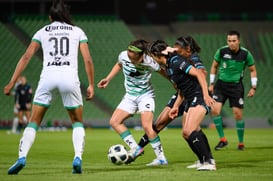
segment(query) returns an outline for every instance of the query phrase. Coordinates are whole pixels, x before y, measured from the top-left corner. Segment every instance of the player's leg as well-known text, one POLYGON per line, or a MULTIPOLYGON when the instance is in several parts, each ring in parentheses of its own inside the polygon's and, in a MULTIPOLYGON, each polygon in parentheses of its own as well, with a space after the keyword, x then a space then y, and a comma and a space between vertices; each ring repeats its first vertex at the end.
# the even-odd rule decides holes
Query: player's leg
POLYGON ((156 159, 155 159, 150 163, 146 165, 148 166, 164 165, 168 164, 167 160, 164 153, 163 147, 161 143, 160 138, 157 133, 153 130, 152 125, 153 116, 153 112, 149 111, 143 111, 142 113, 141 111, 141 116, 142 126, 144 130, 148 137, 149 141, 150 144, 153 149, 156 156, 156 159))
MULTIPOLYGON (((167 106, 161 111, 161 112, 157 119, 153 125, 153 130, 157 133, 158 133, 168 125, 172 120, 173 119, 169 118, 169 115, 168 114, 171 108, 167 106)), ((149 140, 147 134, 145 133, 140 140, 138 144, 140 146, 144 148, 149 142, 149 140)))
POLYGON ((223 120, 221 114, 221 112, 223 104, 220 102, 216 102, 213 106, 213 110, 212 108, 211 112, 213 119, 213 121, 215 125, 219 138, 220 139, 218 143, 215 147, 215 150, 219 150, 223 148, 228 145, 228 142, 226 138, 224 133, 223 120))
POLYGON ((18 159, 15 164, 10 167, 8 171, 8 174, 18 174, 21 169, 26 165, 26 159, 29 151, 36 137, 36 133, 40 125, 46 111, 47 111, 47 107, 42 106, 38 105, 33 105, 32 111, 29 123, 28 124, 23 133, 23 135, 20 140, 19 148, 18 159))
POLYGON ((150 143, 153 149, 156 156, 156 159, 152 162, 148 164, 147 165, 147 166, 164 165, 168 164, 167 160, 164 154, 163 148, 161 144, 160 138, 156 132, 154 130, 152 126, 154 115, 153 113, 155 108, 155 104, 153 95, 149 94, 145 94, 141 99, 138 107, 141 114, 141 120, 142 126, 144 130, 148 137, 150 143))
POLYGON ((242 83, 240 84, 236 84, 236 88, 233 91, 230 100, 230 107, 232 107, 233 113, 234 118, 236 122, 235 126, 236 126, 237 133, 238 139, 238 150, 243 150, 244 148, 244 137, 245 123, 243 119, 244 100, 244 89, 242 83))
POLYGON ((83 106, 79 106, 79 107, 71 109, 66 108, 68 112, 72 123, 72 130, 73 128, 72 135, 72 140, 74 151, 74 157, 72 165, 73 168, 71 173, 78 174, 82 173, 82 155, 84 151, 85 139, 85 132, 82 115, 83 113, 83 106))
MULTIPOLYGON (((153 128, 156 133, 158 133, 162 130, 172 121, 174 120, 169 117, 169 112, 173 106, 173 105, 175 102, 177 97, 177 93, 173 95, 172 95, 171 99, 168 102, 168 103, 161 112, 159 116, 153 125, 153 128)), ((142 147, 144 147, 149 143, 148 138, 148 137, 145 133, 140 140, 139 143, 139 145, 142 147)), ((186 102, 184 100, 183 102, 179 108, 179 112, 177 117, 183 115, 184 110, 186 102)))
POLYGON ((224 134, 223 119, 221 115, 221 111, 223 106, 228 98, 230 92, 225 90, 229 90, 229 87, 226 87, 226 85, 223 85, 223 82, 219 80, 218 80, 215 85, 212 97, 216 100, 216 102, 211 108, 211 112, 212 118, 216 128, 219 138, 220 139, 218 143, 215 147, 215 150, 219 150, 227 146, 228 144, 227 140, 224 134))
POLYGON ((206 114, 207 110, 202 106, 200 105, 195 106, 197 107, 192 107, 188 110, 185 122, 183 129, 183 136, 184 138, 189 140, 190 144, 196 149, 193 151, 201 161, 202 165, 202 166, 196 169, 200 170, 216 170, 215 163, 212 163, 211 158, 211 153, 207 146, 207 144, 203 138, 203 136, 199 130, 200 126, 200 125, 206 114))
POLYGON ((19 123, 18 113, 19 111, 17 107, 16 106, 15 104, 14 107, 14 116, 12 124, 11 133, 16 133, 17 132, 17 128, 19 123))
POLYGON ((133 149, 137 147, 138 146, 133 136, 130 131, 126 126, 124 123, 124 121, 132 115, 128 112, 119 108, 117 108, 113 113, 111 117, 109 122, 111 127, 118 133, 124 142, 128 145, 130 149, 133 149))
POLYGON ((19 133, 20 131, 21 133, 21 131, 23 127, 23 122, 24 124, 23 120, 24 112, 22 109, 19 109, 18 116, 18 128, 17 128, 19 133))
POLYGON ((243 150, 244 148, 244 137, 245 123, 243 119, 242 120, 243 109, 235 107, 233 107, 232 110, 233 110, 234 118, 236 122, 236 125, 235 123, 238 139, 238 150, 243 150))
POLYGON ((85 141, 85 132, 83 120, 83 105, 82 96, 81 92, 80 85, 77 79, 72 75, 75 75, 71 73, 71 74, 66 75, 66 79, 60 79, 54 82, 57 86, 62 97, 63 104, 66 109, 68 112, 72 125, 72 140, 74 151, 74 155, 72 163, 72 173, 75 174, 81 174, 82 172, 82 156, 84 151, 85 141))

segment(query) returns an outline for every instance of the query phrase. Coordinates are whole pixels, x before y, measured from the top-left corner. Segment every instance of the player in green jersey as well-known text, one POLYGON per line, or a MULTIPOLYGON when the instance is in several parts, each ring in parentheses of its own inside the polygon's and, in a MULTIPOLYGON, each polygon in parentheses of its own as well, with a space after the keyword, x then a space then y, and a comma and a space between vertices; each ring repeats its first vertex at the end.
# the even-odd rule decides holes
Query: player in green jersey
POLYGON ((213 62, 211 66, 210 73, 210 83, 209 90, 213 95, 213 97, 216 101, 211 112, 213 119, 215 125, 220 139, 219 143, 216 145, 215 150, 219 150, 223 148, 229 144, 224 134, 223 127, 223 120, 220 114, 223 106, 228 98, 229 100, 229 105, 232 109, 235 121, 236 121, 236 126, 239 144, 238 145, 238 150, 244 150, 244 134, 245 124, 243 119, 244 97, 244 88, 242 80, 243 78, 245 67, 248 67, 250 73, 252 86, 247 95, 248 97, 252 97, 255 95, 257 84, 257 74, 254 60, 253 56, 250 51, 240 45, 240 32, 232 30, 227 33, 227 45, 220 48, 215 53, 213 62), (216 74, 218 78, 214 85, 216 74))

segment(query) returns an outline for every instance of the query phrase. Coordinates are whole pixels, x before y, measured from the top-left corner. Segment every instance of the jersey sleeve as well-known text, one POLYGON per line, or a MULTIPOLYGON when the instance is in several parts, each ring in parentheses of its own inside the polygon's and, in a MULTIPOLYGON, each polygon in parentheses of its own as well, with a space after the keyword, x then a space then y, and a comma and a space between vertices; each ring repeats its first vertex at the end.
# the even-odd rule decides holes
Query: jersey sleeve
POLYGON ((199 56, 195 55, 191 57, 192 62, 193 60, 194 66, 195 67, 198 69, 202 69, 206 70, 206 69, 202 61, 199 56))
POLYGON ((219 49, 215 52, 214 59, 216 62, 220 62, 221 57, 220 50, 222 49, 219 49))
POLYGON ((160 69, 160 65, 151 57, 150 56, 151 62, 151 68, 155 71, 159 71, 160 69))
POLYGON ((32 41, 38 42, 37 43, 41 44, 41 40, 42 30, 37 31, 34 35, 33 34, 32 41))
POLYGON ((247 63, 246 61, 247 66, 251 66, 254 65, 254 61, 255 63, 254 58, 250 51, 248 51, 247 57, 247 61, 246 59, 247 63))
POLYGON ((117 63, 122 64, 122 60, 126 60, 127 52, 128 51, 123 51, 119 53, 117 63))
POLYGON ((80 43, 87 43, 88 42, 88 38, 84 31, 81 29, 81 28, 77 27, 76 28, 79 33, 79 37, 80 43))

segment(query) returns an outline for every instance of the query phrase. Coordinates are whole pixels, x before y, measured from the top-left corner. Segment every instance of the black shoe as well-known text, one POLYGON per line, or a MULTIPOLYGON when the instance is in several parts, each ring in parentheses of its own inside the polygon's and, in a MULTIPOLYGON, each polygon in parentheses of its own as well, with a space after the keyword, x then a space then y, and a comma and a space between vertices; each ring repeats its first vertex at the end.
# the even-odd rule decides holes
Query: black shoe
POLYGON ((223 142, 225 141, 221 141, 215 146, 215 150, 220 150, 228 145, 228 142, 227 141, 223 142))

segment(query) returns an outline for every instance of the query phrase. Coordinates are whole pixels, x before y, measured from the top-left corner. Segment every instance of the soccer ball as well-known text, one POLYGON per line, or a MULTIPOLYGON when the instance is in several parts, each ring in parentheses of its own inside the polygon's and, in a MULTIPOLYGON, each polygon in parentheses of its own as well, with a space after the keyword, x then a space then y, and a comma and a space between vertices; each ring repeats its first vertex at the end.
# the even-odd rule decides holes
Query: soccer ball
POLYGON ((126 148, 126 147, 121 144, 118 144, 111 146, 108 151, 108 160, 110 160, 113 164, 120 165, 126 162, 129 156, 128 157, 128 152, 126 148))

